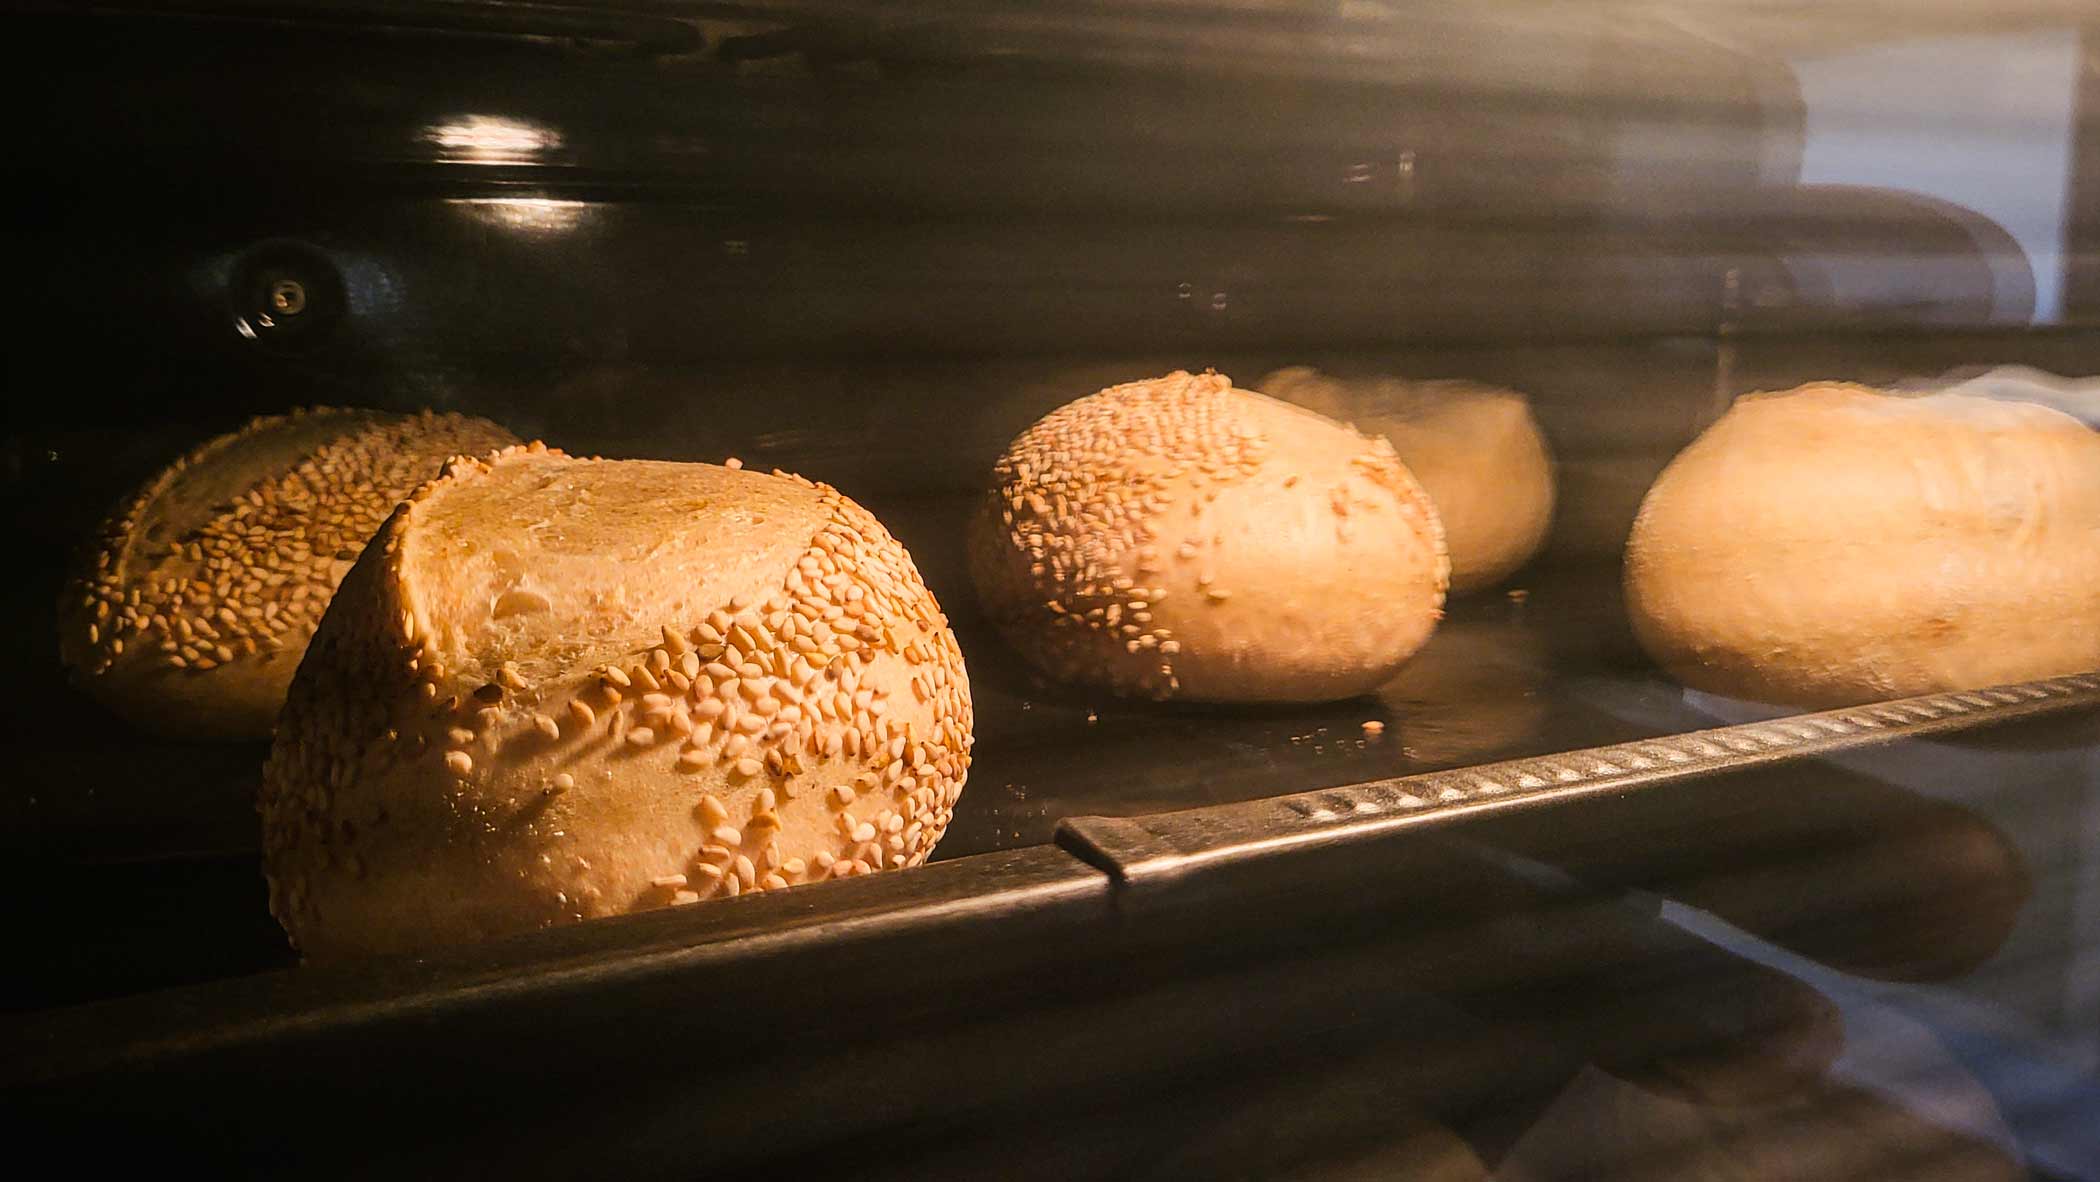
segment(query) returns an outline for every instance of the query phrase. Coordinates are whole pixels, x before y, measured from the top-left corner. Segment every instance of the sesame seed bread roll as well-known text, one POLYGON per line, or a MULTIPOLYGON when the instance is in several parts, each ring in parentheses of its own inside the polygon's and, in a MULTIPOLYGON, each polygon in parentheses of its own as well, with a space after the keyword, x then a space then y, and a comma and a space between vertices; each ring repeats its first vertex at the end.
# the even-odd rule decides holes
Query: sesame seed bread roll
POLYGON ((995 465, 991 492, 973 524, 970 546, 972 573, 987 611, 1017 649, 1054 678, 1129 695, 1219 702, 1335 700, 1372 692, 1423 644, 1439 620, 1449 570, 1436 510, 1389 446, 1314 413, 1233 386, 1224 375, 1178 373, 1103 390, 1049 414, 1017 438, 995 465))
POLYGON ((1344 380, 1308 367, 1292 367, 1271 373, 1260 385, 1264 393, 1343 421, 1368 434, 1385 438, 1437 506, 1451 563, 1450 592, 1459 594, 1497 585, 1530 560, 1544 540, 1552 522, 1556 491, 1552 459, 1526 397, 1514 391, 1459 381, 1410 382, 1390 377, 1344 380))
POLYGON ((1948 394, 1902 398, 1855 385, 1818 382, 1786 393, 1745 396, 1672 462, 1647 494, 1626 550, 1626 599, 1636 635, 1649 654, 1676 679, 1702 691, 1774 703, 1823 708, 2100 669, 2100 437, 2073 418, 2046 407, 1948 394))
POLYGON ((970 766, 973 708, 955 636, 904 549, 872 516, 834 489, 795 477, 702 464, 573 459, 537 444, 453 463, 396 510, 343 584, 293 685, 264 778, 262 806, 272 910, 309 958, 425 948, 568 922, 921 863, 945 831, 970 766))
POLYGON ((67 584, 59 609, 61 659, 88 692, 141 727, 177 738, 260 739, 269 735, 296 667, 338 583, 392 507, 456 453, 480 454, 517 441, 506 430, 484 420, 453 414, 400 415, 368 410, 317 408, 253 420, 238 431, 209 440, 159 473, 103 523, 80 574, 67 584))

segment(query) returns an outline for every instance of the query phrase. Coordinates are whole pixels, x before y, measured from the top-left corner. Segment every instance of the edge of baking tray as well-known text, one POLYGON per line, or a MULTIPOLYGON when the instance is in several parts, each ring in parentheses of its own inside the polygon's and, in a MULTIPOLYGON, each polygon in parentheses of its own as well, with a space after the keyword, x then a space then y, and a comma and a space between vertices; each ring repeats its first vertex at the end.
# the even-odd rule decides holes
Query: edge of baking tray
POLYGON ((1649 788, 1791 760, 1878 746, 2100 704, 2100 671, 1974 690, 1932 694, 1603 746, 1187 810, 1130 817, 1079 816, 1060 822, 1057 844, 1108 874, 1126 898, 1209 869, 1285 859, 1319 850, 1385 840, 1404 832, 1439 826, 1486 814, 1532 809, 1649 788))
POLYGON ((544 1004, 549 998, 657 989, 669 982, 723 982, 758 969, 774 977, 848 957, 876 963, 905 931, 943 952, 919 961, 925 974, 970 976, 996 961, 1010 968, 1057 954, 1045 934, 1082 941, 1142 916, 1145 903, 1195 879, 1218 887, 1203 897, 1213 903, 1241 889, 1228 871, 1332 865, 1361 874, 1361 862, 1306 857, 1388 842, 1474 817, 1657 788, 1773 764, 2100 706, 2100 671, 1977 690, 1930 695, 1528 758, 1141 817, 1072 817, 1060 824, 1055 843, 934 862, 927 867, 571 926, 415 958, 386 958, 339 967, 285 970, 0 1019, 0 1090, 346 1033, 544 1004))

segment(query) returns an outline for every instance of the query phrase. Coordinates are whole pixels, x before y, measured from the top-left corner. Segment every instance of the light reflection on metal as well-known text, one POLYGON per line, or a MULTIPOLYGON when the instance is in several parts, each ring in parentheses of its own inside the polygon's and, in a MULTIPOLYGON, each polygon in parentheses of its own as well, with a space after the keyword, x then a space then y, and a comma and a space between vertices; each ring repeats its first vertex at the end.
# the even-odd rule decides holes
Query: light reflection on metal
POLYGON ((277 281, 270 287, 269 298, 271 306, 276 312, 290 316, 302 314, 307 304, 307 295, 304 285, 295 279, 284 278, 277 281))
POLYGON ((561 146, 562 140, 557 132, 542 125, 490 116, 471 115, 429 126, 423 137, 444 151, 450 160, 473 163, 518 163, 531 162, 561 146))
POLYGON ((1142 899, 1222 866, 1280 862, 1295 855, 1324 857, 1349 843, 1366 844, 1479 815, 1547 807, 1681 785, 1697 778, 1955 733, 2053 713, 2100 709, 2100 671, 1974 690, 1946 692, 1611 745, 1246 801, 1129 817, 1069 816, 1058 825, 1057 844, 1112 875, 1123 899, 1142 899))
POLYGON ((514 231, 541 234, 558 234, 573 230, 588 213, 590 203, 575 200, 505 197, 453 199, 449 203, 462 208, 471 215, 490 224, 514 231))

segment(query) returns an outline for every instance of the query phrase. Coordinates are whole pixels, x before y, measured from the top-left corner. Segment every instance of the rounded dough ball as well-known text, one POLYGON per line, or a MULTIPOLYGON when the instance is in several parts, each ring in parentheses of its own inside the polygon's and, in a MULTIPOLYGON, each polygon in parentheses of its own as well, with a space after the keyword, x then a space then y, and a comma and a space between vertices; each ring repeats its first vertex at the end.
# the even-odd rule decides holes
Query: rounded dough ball
POLYGON ((1657 664, 1694 689, 1770 702, 1822 708, 2100 669, 2100 437, 2070 417, 2044 407, 1950 395, 1902 398, 1855 385, 1820 383, 1785 393, 1746 396, 1667 467, 1643 502, 1627 549, 1626 599, 1636 635, 1657 664))
POLYGON ((973 721, 968 683, 953 633, 904 549, 870 514, 835 490, 797 478, 698 464, 573 459, 535 445, 453 464, 394 513, 343 584, 293 685, 265 776, 262 800, 272 910, 310 958, 421 948, 603 916, 921 863, 945 831, 969 768, 973 721))
POLYGON ((59 608, 61 658, 88 692, 141 727, 176 738, 241 739, 268 737, 299 661, 337 585, 394 505, 456 454, 483 454, 517 440, 486 420, 451 414, 394 414, 368 410, 317 408, 253 420, 238 431, 209 440, 159 473, 104 522, 80 572, 68 585, 59 608))
POLYGON ((1430 500, 1387 445, 1306 410, 1234 387, 1224 375, 1180 373, 1118 386, 1071 403, 1040 420, 1013 442, 995 466, 991 493, 971 527, 971 569, 987 611, 1015 647, 1054 678, 1135 695, 1211 701, 1317 701, 1373 691, 1425 642, 1440 616, 1448 572, 1440 526, 1430 500))
POLYGON ((1460 381, 1410 382, 1395 378, 1339 379, 1309 367, 1291 367, 1271 373, 1260 385, 1263 392, 1348 423, 1363 432, 1385 438, 1435 503, 1443 527, 1451 564, 1450 589, 1454 595, 1493 586, 1527 563, 1543 542, 1552 523, 1555 498, 1553 461, 1526 398, 1518 392, 1460 381))

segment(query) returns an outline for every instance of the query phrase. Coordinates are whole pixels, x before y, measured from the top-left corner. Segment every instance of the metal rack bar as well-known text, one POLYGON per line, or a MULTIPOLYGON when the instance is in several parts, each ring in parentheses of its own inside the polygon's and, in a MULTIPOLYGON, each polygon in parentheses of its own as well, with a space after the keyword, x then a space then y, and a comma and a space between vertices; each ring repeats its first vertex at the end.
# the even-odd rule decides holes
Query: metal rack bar
POLYGON ((1967 691, 1929 695, 1569 752, 1141 817, 1071 817, 1058 828, 1058 844, 1109 874, 1125 898, 1216 867, 1284 859, 1308 852, 1373 842, 1483 814, 1520 810, 1677 784, 1706 776, 2100 705, 2100 672, 1967 691))

